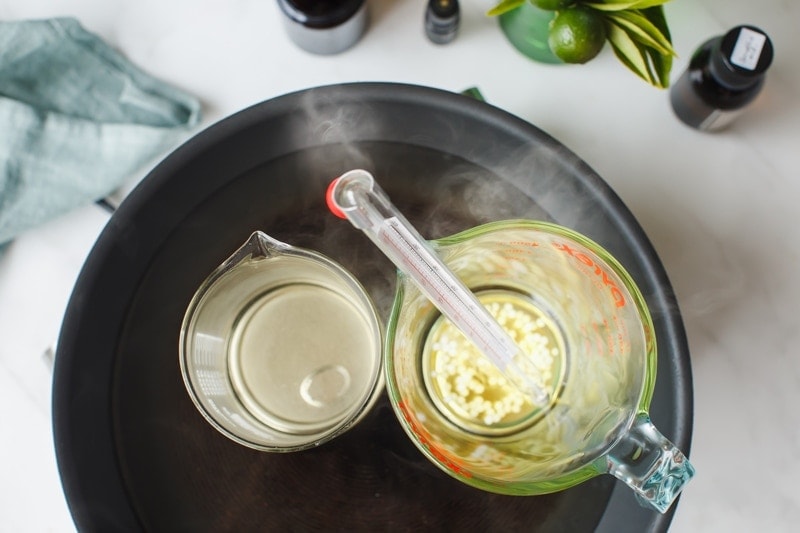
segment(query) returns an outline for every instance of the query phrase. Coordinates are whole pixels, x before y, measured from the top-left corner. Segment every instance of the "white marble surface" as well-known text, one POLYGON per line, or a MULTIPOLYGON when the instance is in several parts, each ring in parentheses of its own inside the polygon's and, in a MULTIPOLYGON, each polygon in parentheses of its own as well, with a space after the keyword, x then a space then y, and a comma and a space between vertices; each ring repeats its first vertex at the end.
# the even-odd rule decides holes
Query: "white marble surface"
MULTIPOLYGON (((410 82, 456 91, 477 85, 490 102, 534 123, 566 144, 600 173, 631 208, 655 244, 674 285, 683 312, 691 346, 695 393, 694 434, 691 457, 699 472, 684 493, 671 528, 675 532, 791 531, 800 523, 800 494, 795 487, 800 471, 800 374, 798 313, 800 298, 800 234, 798 230, 800 190, 800 34, 800 4, 794 0, 675 0, 666 8, 679 58, 672 74, 677 78, 697 44, 737 23, 755 23, 771 34, 777 53, 764 94, 730 130, 712 135, 692 131, 673 118, 666 93, 647 86, 622 68, 609 50, 586 66, 545 66, 525 60, 504 41, 495 22, 482 14, 493 0, 462 0, 462 29, 456 41, 440 48, 427 42, 422 32, 423 0, 370 0, 372 19, 368 33, 354 49, 335 57, 310 56, 291 45, 281 28, 276 3, 267 0, 0 0, 0 19, 74 16, 148 71, 202 98, 205 106, 205 126, 249 105, 297 89, 339 82, 360 81, 410 82)), ((71 286, 107 215, 91 205, 16 239, 0 260, 0 526, 3 531, 73 531, 55 465, 50 422, 50 369, 42 352, 55 341, 71 286)))

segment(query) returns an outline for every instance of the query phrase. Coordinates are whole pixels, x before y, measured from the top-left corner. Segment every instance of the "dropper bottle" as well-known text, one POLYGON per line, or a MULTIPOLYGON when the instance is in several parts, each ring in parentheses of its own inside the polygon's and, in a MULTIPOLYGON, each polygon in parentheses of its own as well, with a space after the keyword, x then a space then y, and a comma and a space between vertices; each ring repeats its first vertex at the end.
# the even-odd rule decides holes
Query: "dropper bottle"
POLYGON ((427 37, 435 44, 445 44, 454 40, 457 34, 460 23, 460 8, 458 0, 429 0, 425 15, 425 29, 427 37))
POLYGON ((763 88, 766 72, 773 59, 773 46, 768 36, 761 30, 753 26, 743 25, 732 29, 723 36, 713 38, 699 47, 692 57, 688 67, 670 90, 671 105, 677 117, 689 126, 704 131, 716 131, 728 125, 753 101, 763 88))

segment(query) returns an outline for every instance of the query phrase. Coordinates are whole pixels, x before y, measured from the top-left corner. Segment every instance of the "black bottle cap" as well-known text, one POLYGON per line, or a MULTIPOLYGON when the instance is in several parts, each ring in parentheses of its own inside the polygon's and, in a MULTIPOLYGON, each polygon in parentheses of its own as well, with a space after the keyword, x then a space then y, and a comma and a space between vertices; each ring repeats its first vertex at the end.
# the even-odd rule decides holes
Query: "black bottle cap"
POLYGON ((350 19, 364 4, 365 0, 329 0, 325 1, 313 0, 279 0, 282 9, 292 20, 307 27, 321 29, 336 27, 350 19))
POLYGON ((429 0, 429 9, 437 16, 443 18, 449 18, 459 14, 459 5, 458 0, 429 0))
POLYGON ((772 62, 774 53, 771 41, 763 31, 753 26, 744 25, 733 28, 720 39, 711 54, 710 69, 712 75, 720 84, 734 90, 745 89, 754 85, 760 80, 772 62))

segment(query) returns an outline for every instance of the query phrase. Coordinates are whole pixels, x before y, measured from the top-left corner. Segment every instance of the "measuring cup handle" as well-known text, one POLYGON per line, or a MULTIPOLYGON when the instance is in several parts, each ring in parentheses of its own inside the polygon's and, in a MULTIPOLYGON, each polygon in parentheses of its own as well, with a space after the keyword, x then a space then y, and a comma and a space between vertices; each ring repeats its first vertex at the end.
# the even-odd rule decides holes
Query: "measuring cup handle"
POLYGON ((635 492, 637 499, 642 506, 663 513, 668 509, 685 485, 695 475, 695 469, 680 450, 660 433, 645 414, 638 415, 629 431, 610 451, 606 456, 608 472, 627 484, 635 492))

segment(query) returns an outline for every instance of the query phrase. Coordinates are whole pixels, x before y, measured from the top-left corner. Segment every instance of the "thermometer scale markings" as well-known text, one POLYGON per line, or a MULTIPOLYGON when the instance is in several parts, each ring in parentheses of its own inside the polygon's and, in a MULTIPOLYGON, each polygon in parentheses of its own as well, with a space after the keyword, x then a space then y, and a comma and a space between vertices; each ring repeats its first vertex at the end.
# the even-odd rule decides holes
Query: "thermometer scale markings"
POLYGON ((443 312, 454 322, 469 325, 468 337, 500 366, 502 371, 512 364, 507 354, 508 349, 517 350, 516 344, 509 346, 509 339, 505 333, 496 331, 497 325, 492 319, 488 321, 480 315, 483 308, 479 303, 460 297, 461 291, 459 287, 449 284, 439 271, 438 258, 432 257, 430 252, 419 244, 395 216, 385 220, 387 229, 393 230, 381 232, 385 242, 400 252, 398 256, 407 267, 419 274, 419 278, 429 298, 434 299, 444 307, 443 312), (453 297, 465 306, 466 314, 451 303, 453 297), (412 254, 418 258, 420 262, 412 262, 407 259, 412 254), (497 351, 498 346, 505 346, 506 351, 497 351), (475 327, 474 321, 480 322, 483 327, 475 327), (481 331, 489 335, 489 338, 481 335, 481 331))
POLYGON ((518 355, 528 356, 482 305, 475 296, 448 268, 423 238, 397 210, 369 172, 362 170, 353 170, 334 180, 329 187, 326 198, 331 211, 338 216, 349 219, 353 226, 363 231, 401 271, 410 277, 428 299, 492 362, 511 384, 540 403, 548 403, 551 397, 534 379, 523 371, 513 358, 518 355))

